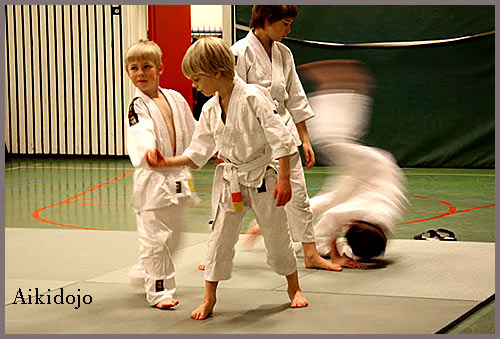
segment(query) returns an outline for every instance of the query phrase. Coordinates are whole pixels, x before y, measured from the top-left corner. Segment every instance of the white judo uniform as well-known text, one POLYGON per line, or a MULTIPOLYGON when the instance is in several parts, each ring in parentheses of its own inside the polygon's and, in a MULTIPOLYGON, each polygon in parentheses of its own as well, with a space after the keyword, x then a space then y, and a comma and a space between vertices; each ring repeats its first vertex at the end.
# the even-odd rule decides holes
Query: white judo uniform
MULTIPOLYGON (((239 77, 249 84, 257 84, 268 89, 274 101, 277 111, 294 139, 297 146, 302 144, 298 133, 295 124, 313 118, 314 114, 310 106, 296 71, 292 53, 285 45, 279 42, 272 42, 271 61, 264 48, 254 33, 250 31, 245 38, 238 41, 231 47, 236 63, 235 70, 239 77)), ((292 199, 285 207, 293 240, 303 242, 315 242, 312 216, 300 154, 297 153, 290 158, 290 179, 292 191, 292 199)))
POLYGON ((158 148, 164 156, 172 156, 180 154, 186 149, 189 144, 194 131, 196 122, 187 103, 180 93, 173 90, 161 89, 171 108, 175 132, 175 140, 176 154, 173 154, 172 146, 164 120, 160 111, 154 101, 137 88, 135 95, 129 107, 127 133, 127 150, 134 168, 134 186, 131 204, 135 212, 140 244, 140 263, 144 272, 144 281, 148 304, 153 305, 168 297, 173 297, 176 289, 175 278, 175 269, 172 259, 172 255, 176 248, 183 223, 184 212, 188 205, 197 203, 198 199, 193 190, 191 171, 187 167, 165 168, 156 169, 149 166, 145 159, 146 150, 158 148))
POLYGON ((289 275, 296 271, 297 264, 287 223, 286 214, 283 207, 276 207, 276 202, 273 198, 273 192, 277 181, 278 161, 274 159, 294 154, 298 151, 292 137, 279 117, 274 113, 275 107, 265 90, 257 86, 249 85, 236 77, 236 83, 231 95, 225 124, 221 117, 222 112, 219 102, 219 96, 215 95, 203 106, 201 115, 190 145, 183 154, 193 161, 198 167, 202 167, 217 150, 224 162, 218 165, 215 170, 212 195, 212 230, 207 245, 205 280, 210 281, 228 280, 231 276, 232 264, 235 252, 234 246, 238 240, 244 214, 251 208, 254 212, 255 216, 261 227, 267 251, 267 262, 279 275, 289 275))
MULTIPOLYGON (((330 255, 332 237, 336 238, 349 222, 357 220, 379 225, 387 236, 392 235, 394 226, 400 218, 408 203, 405 194, 405 177, 392 155, 388 152, 372 147, 365 146, 359 143, 359 139, 365 132, 371 109, 371 97, 357 93, 310 93, 309 101, 317 116, 307 124, 311 135, 311 142, 330 165, 338 166, 343 172, 339 175, 328 179, 325 185, 325 193, 312 197, 310 201, 314 217, 319 219, 315 226, 317 251, 321 255, 330 255)), ((350 250, 343 242, 339 242, 339 253, 347 252, 352 258, 350 250)))

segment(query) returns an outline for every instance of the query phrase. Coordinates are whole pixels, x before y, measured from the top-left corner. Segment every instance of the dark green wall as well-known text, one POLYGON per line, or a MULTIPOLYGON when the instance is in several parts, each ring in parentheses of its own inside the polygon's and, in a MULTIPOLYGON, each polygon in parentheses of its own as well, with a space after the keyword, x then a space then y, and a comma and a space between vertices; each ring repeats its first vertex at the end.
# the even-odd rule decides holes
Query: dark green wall
MULTIPOLYGON (((417 47, 373 48, 316 46, 300 42, 282 41, 292 50, 297 65, 323 59, 357 59, 367 64, 377 80, 370 130, 364 139, 365 144, 376 146, 391 151, 402 167, 494 168, 494 57, 495 39, 493 34, 460 42, 417 47)), ((317 41, 346 43, 408 41, 455 38, 494 30, 494 6, 299 6, 299 14, 292 27, 289 37, 317 41)), ((237 6, 237 23, 248 26, 251 13, 251 6, 237 6)), ((238 30, 238 39, 244 36, 247 32, 238 30)))

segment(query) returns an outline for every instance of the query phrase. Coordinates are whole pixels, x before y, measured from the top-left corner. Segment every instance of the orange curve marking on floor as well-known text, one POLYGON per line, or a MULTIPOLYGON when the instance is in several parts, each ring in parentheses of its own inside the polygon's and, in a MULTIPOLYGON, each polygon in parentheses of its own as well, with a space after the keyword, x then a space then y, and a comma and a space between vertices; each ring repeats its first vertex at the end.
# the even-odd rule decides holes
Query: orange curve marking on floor
POLYGON ((107 185, 111 182, 113 182, 133 173, 135 171, 133 170, 112 179, 105 183, 92 188, 88 191, 80 193, 75 196, 65 200, 53 205, 49 205, 41 208, 33 212, 32 216, 37 220, 47 223, 59 226, 74 228, 81 229, 91 230, 112 231, 112 230, 107 229, 78 226, 60 223, 48 220, 41 217, 40 214, 43 211, 50 208, 66 204, 72 203, 75 199, 80 197, 90 192, 107 185))
POLYGON ((454 213, 461 213, 470 211, 484 208, 494 207, 495 205, 496 204, 491 204, 489 205, 481 206, 473 208, 457 211, 454 213))
MULTIPOLYGON (((448 215, 461 213, 470 211, 475 210, 492 207, 496 205, 494 204, 487 205, 483 206, 480 206, 463 210, 456 211, 456 207, 449 203, 444 201, 437 201, 440 203, 449 206, 449 208, 447 212, 436 216, 424 219, 398 223, 401 224, 408 224, 426 221, 439 218, 444 217, 448 215)), ((421 198, 427 199, 429 198, 422 197, 421 198)))
POLYGON ((401 224, 408 224, 421 222, 435 219, 443 217, 451 214, 455 214, 456 210, 456 207, 452 206, 450 206, 447 212, 436 216, 424 219, 417 220, 405 222, 398 223, 401 224))

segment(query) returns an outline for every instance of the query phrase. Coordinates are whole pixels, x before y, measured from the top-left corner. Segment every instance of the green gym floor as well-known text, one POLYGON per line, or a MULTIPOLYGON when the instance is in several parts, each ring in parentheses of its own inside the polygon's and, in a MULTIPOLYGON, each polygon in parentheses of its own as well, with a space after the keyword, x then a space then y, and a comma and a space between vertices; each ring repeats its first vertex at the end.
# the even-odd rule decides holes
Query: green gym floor
MULTIPOLYGON (((61 230, 79 232, 83 235, 91 234, 100 237, 111 237, 115 234, 130 235, 133 240, 136 229, 134 213, 129 205, 133 182, 133 168, 128 159, 41 159, 13 158, 5 163, 6 282, 29 279, 40 282, 46 279, 23 271, 18 267, 22 260, 15 250, 27 235, 38 237, 43 233, 49 234, 53 243, 57 244, 57 236, 61 230)), ((436 248, 437 253, 448 253, 444 246, 448 246, 450 251, 454 250, 452 246, 478 246, 486 255, 490 264, 485 284, 493 293, 487 292, 476 299, 474 304, 439 326, 431 333, 466 333, 489 334, 495 332, 494 278, 495 206, 495 171, 472 169, 419 169, 407 168, 403 170, 407 177, 410 206, 401 222, 396 229, 395 239, 409 248, 436 248), (436 228, 443 228, 453 231, 459 240, 455 244, 435 243, 413 239, 414 235, 436 228)), ((200 204, 189 208, 184 231, 193 239, 197 237, 204 238, 209 231, 207 224, 210 212, 210 198, 214 164, 210 161, 203 169, 193 171, 197 192, 201 200, 200 204)), ((31 312, 12 303, 13 296, 6 283, 6 333, 59 333, 56 329, 52 330, 38 328, 34 324, 18 327, 19 321, 31 312)), ((310 197, 320 192, 323 182, 328 175, 335 175, 335 170, 324 167, 315 167, 305 172, 310 197)), ((447 275, 447 262, 441 262, 436 274, 447 275)), ((244 233, 252 217, 251 212, 245 217, 242 232, 244 233)), ((24 253, 28 256, 45 257, 45 253, 24 253)), ((344 272, 319 272, 341 277, 344 272)), ((424 269, 429 262, 414 261, 424 269)), ((132 262, 136 255, 136 248, 132 248, 132 262)), ((264 312, 272 312, 272 308, 267 304, 264 312)), ((472 266, 475 253, 470 253, 472 266)), ((463 279, 474 280, 473 274, 463 279)), ((197 286, 202 286, 202 275, 197 286)), ((407 333, 411 333, 413 327, 409 326, 407 333)), ((445 291, 447 286, 437 286, 445 291)), ((130 312, 128 321, 135 313, 130 312)), ((90 246, 87 251, 96 251, 90 246)), ((244 265, 253 265, 251 260, 244 265)), ((63 278, 53 279, 62 281, 67 280, 63 278)), ((305 269, 298 272, 311 272, 305 269)), ((263 266, 262 270, 271 270, 263 266)), ((65 241, 62 235, 60 242, 65 241)))

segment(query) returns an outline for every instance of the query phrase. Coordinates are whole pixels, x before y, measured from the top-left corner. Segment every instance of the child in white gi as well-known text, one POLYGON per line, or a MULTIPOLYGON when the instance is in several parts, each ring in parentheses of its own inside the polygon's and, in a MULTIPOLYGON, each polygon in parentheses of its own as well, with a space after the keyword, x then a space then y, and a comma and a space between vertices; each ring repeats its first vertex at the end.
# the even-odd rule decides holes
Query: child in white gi
POLYGON ((267 262, 278 274, 286 276, 291 307, 306 307, 308 303, 299 286, 295 255, 283 206, 290 200, 291 192, 289 177, 289 157, 297 152, 297 147, 282 121, 275 112, 275 107, 265 89, 247 84, 234 75, 234 58, 227 44, 220 38, 207 37, 197 41, 187 50, 182 63, 182 70, 185 76, 193 81, 193 86, 207 96, 213 96, 204 106, 191 143, 182 156, 165 158, 157 152, 149 152, 147 158, 151 166, 164 167, 189 165, 194 168, 200 168, 217 152, 224 161, 217 166, 214 176, 212 203, 213 230, 210 235, 207 245, 205 276, 205 296, 203 302, 192 312, 191 317, 200 320, 205 319, 212 313, 216 300, 216 290, 219 281, 230 279, 235 245, 238 240, 243 217, 247 210, 252 209, 261 227, 267 250, 267 262))
POLYGON ((298 71, 304 81, 308 83, 311 90, 308 94, 309 101, 317 116, 308 122, 312 143, 328 165, 334 165, 343 172, 327 180, 324 193, 312 197, 310 201, 314 217, 319 219, 315 227, 317 248, 320 255, 329 255, 332 261, 344 267, 363 267, 355 258, 367 259, 378 256, 384 253, 388 236, 393 233, 392 229, 400 218, 408 203, 405 194, 405 177, 391 153, 376 148, 363 145, 359 141, 365 132, 371 112, 371 95, 375 81, 364 63, 353 60, 323 60, 299 66, 298 71), (337 237, 344 231, 347 242, 340 242, 337 247, 337 237))
POLYGON ((341 167, 342 173, 329 180, 324 193, 311 197, 311 205, 315 218, 319 219, 315 227, 317 238, 317 248, 320 255, 330 256, 331 261, 346 267, 364 267, 355 258, 367 259, 382 255, 386 247, 387 239, 393 232, 393 227, 401 217, 407 202, 405 195, 404 176, 393 157, 390 153, 373 147, 365 146, 355 142, 345 142, 337 141, 325 146, 335 153, 336 164, 341 167), (337 242, 338 236, 344 231, 346 242, 337 242))
POLYGON ((163 71, 163 65, 161 61, 162 52, 158 45, 152 41, 140 40, 128 48, 125 57, 125 63, 127 74, 136 88, 136 92, 127 112, 127 148, 131 161, 135 168, 132 206, 135 212, 140 244, 140 262, 144 275, 144 282, 148 304, 161 309, 169 309, 180 302, 173 298, 176 289, 175 272, 172 256, 178 242, 186 206, 197 202, 196 194, 192 191, 192 177, 188 167, 164 168, 153 168, 148 165, 145 158, 147 151, 157 151, 167 156, 181 154, 189 144, 195 127, 195 121, 187 103, 180 93, 159 87, 159 77, 163 71))
MULTIPOLYGON (((315 157, 309 138, 306 121, 314 116, 296 72, 292 53, 285 45, 279 42, 290 32, 291 25, 297 15, 297 7, 293 5, 254 5, 250 24, 251 30, 245 38, 238 41, 231 47, 236 63, 236 73, 247 83, 260 85, 268 89, 274 101, 278 113, 293 136, 297 146, 302 145, 306 168, 311 168, 315 162, 315 157)), ((316 250, 311 208, 307 191, 305 178, 299 152, 290 157, 290 178, 292 193, 292 198, 285 208, 293 240, 301 242, 304 250, 305 267, 340 271, 341 267, 322 258, 316 250)), ((249 230, 250 234, 260 234, 258 223, 254 223, 249 230)), ((251 243, 252 236, 247 241, 251 243)))

